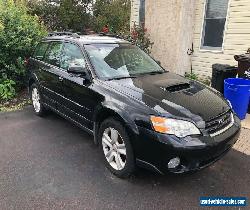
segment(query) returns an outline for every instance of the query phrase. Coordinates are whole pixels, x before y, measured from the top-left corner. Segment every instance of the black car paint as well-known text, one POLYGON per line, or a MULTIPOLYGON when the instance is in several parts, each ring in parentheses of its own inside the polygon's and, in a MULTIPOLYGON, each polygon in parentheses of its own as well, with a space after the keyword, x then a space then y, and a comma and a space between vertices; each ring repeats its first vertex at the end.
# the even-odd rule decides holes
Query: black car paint
MULTIPOLYGON (((228 104, 217 92, 197 82, 188 80, 181 76, 168 72, 162 74, 146 75, 141 75, 135 78, 126 78, 118 80, 102 80, 97 77, 89 59, 84 49, 84 45, 75 39, 70 42, 76 43, 81 48, 86 60, 88 72, 86 77, 69 73, 49 64, 31 57, 27 68, 30 72, 29 85, 33 82, 37 83, 42 94, 42 99, 45 105, 94 135, 96 140, 100 116, 110 113, 119 117, 124 123, 129 133, 138 165, 152 169, 162 173, 169 171, 167 168, 167 162, 172 158, 177 156, 181 157, 183 167, 171 172, 178 173, 203 168, 200 163, 205 160, 208 162, 204 167, 212 163, 218 159, 231 148, 236 141, 240 130, 240 120, 234 115, 235 123, 225 132, 215 137, 211 137, 205 130, 205 122, 231 109, 228 104), (195 136, 189 136, 181 139, 171 135, 161 134, 153 131, 150 119, 150 115, 161 116, 171 118, 182 119, 193 122, 200 130, 203 135, 195 136), (190 88, 174 92, 170 92, 166 90, 169 86, 178 84, 189 84, 190 88)), ((65 39, 52 39, 52 41, 65 41, 65 39)))

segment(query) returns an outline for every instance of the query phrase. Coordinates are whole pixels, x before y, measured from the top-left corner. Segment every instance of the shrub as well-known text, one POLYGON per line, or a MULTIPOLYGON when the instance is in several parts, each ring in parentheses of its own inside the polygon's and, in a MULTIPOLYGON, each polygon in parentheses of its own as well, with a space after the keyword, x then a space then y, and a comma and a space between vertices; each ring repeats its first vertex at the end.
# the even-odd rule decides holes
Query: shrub
POLYGON ((46 35, 46 31, 42 24, 39 21, 38 17, 29 15, 25 6, 21 3, 16 3, 12 0, 8 0, 4 1, 0 1, 0 59, 0 79, 1 87, 4 93, 4 97, 2 93, 0 98, 9 98, 14 96, 12 87, 19 89, 24 86, 25 71, 24 64, 24 59, 30 56, 33 48, 41 38, 46 35), (10 93, 6 94, 9 89, 10 93))
POLYGON ((13 80, 7 79, 3 79, 5 80, 0 81, 0 99, 7 100, 8 100, 14 97, 16 93, 15 90, 15 82, 13 80))
POLYGON ((147 30, 142 23, 142 25, 136 25, 134 24, 133 28, 131 30, 131 34, 129 38, 129 42, 130 40, 131 42, 139 47, 147 53, 150 54, 152 47, 154 43, 150 41, 150 38, 148 33, 147 35, 147 30))

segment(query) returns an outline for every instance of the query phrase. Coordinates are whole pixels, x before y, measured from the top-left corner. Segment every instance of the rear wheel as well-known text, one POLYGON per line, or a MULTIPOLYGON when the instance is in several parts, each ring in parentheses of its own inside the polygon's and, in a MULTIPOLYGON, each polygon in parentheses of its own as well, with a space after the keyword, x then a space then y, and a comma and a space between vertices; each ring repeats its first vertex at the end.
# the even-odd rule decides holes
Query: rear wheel
POLYGON ((104 160, 107 167, 112 173, 121 178, 125 178, 129 176, 133 173, 135 169, 135 165, 134 156, 132 148, 129 137, 125 128, 118 120, 111 118, 107 118, 101 125, 99 131, 99 139, 100 145, 103 155, 104 160))
POLYGON ((33 108, 35 112, 38 116, 43 116, 46 112, 46 110, 42 103, 41 96, 38 88, 36 84, 35 83, 31 85, 30 89, 31 97, 33 108))

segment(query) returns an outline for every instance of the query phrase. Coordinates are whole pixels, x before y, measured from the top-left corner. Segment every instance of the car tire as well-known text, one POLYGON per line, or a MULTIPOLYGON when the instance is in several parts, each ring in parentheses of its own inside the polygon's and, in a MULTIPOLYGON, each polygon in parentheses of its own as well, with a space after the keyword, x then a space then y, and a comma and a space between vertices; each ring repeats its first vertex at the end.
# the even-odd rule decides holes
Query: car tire
POLYGON ((102 152, 103 157, 106 167, 115 175, 120 178, 128 178, 135 170, 135 162, 134 155, 131 143, 127 132, 125 128, 120 121, 114 118, 108 118, 101 123, 100 128, 98 134, 98 140, 100 149, 102 152))
POLYGON ((47 112, 47 111, 43 104, 41 99, 41 95, 38 87, 34 82, 30 87, 30 96, 32 103, 33 108, 36 115, 40 116, 44 116, 47 112))

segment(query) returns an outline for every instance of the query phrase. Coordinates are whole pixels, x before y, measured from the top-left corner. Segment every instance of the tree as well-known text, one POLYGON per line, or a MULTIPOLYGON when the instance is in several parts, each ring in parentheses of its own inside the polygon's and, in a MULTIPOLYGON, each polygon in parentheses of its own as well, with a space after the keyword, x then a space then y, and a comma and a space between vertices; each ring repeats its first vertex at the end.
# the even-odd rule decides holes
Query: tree
POLYGON ((39 17, 39 18, 46 26, 48 30, 52 30, 56 28, 60 25, 60 20, 58 16, 60 0, 27 0, 27 6, 31 15, 35 15, 39 17))
POLYGON ((86 28, 91 26, 91 21, 92 16, 89 8, 91 4, 92 0, 27 0, 27 4, 31 14, 36 15, 41 19, 50 31, 64 31, 71 30, 75 32, 82 32, 86 28))
POLYGON ((94 17, 96 21, 95 26, 96 31, 101 31, 101 30, 104 25, 108 25, 111 31, 111 32, 118 33, 126 31, 129 31, 130 25, 130 15, 131 5, 130 0, 96 0, 96 1, 93 7, 93 11, 94 17))
POLYGON ((75 32, 83 32, 85 29, 90 28, 95 29, 96 32, 100 32, 104 25, 108 25, 113 33, 124 31, 129 31, 130 9, 130 0, 26 0, 30 13, 39 17, 50 31, 62 31, 71 30, 75 32))
POLYGON ((89 0, 84 1, 82 0, 81 1, 77 0, 62 0, 60 4, 58 17, 59 16, 63 29, 66 30, 72 29, 74 31, 82 31, 86 28, 90 27, 90 18, 91 14, 86 10, 88 10, 88 6, 90 2, 89 0))

